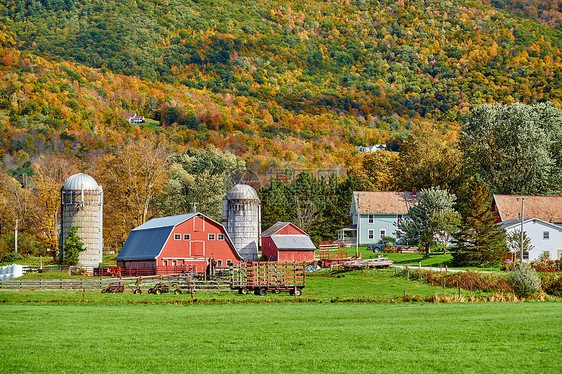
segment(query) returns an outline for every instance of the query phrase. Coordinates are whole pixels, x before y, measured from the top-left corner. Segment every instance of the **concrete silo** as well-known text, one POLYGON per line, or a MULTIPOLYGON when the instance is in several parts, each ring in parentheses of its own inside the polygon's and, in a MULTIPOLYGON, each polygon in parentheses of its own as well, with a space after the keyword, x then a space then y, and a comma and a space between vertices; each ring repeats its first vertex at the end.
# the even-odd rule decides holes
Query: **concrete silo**
POLYGON ((251 186, 242 184, 237 184, 223 197, 223 225, 233 241, 236 248, 245 261, 258 261, 258 247, 261 230, 261 212, 260 201, 257 193, 251 186))
POLYGON ((86 250, 79 254, 79 265, 96 267, 102 262, 103 246, 103 190, 91 176, 81 173, 70 176, 61 188, 61 215, 60 252, 63 257, 63 252, 65 240, 73 226, 78 226, 77 235, 81 238, 86 250))

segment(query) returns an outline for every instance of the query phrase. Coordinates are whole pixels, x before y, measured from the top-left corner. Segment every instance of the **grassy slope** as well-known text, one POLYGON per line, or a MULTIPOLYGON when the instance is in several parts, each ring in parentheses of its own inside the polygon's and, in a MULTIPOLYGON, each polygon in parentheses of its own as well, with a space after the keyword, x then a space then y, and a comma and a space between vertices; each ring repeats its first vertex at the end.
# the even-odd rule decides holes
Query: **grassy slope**
POLYGON ((416 369, 425 372, 528 372, 557 373, 562 370, 558 349, 562 328, 561 303, 481 303, 477 304, 357 304, 209 305, 182 306, 168 305, 66 304, 58 305, 4 304, 0 310, 0 338, 7 349, 0 350, 0 369, 4 372, 223 372, 409 372, 416 369))

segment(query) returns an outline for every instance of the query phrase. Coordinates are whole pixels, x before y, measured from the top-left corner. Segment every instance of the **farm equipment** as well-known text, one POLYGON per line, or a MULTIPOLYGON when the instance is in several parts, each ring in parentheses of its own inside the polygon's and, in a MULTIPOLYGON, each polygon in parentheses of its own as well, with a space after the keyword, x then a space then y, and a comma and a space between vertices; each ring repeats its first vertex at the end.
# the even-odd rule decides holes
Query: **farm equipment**
POLYGON ((153 287, 148 289, 148 293, 150 294, 154 294, 159 295, 163 293, 168 293, 172 292, 177 295, 181 294, 182 293, 180 288, 178 284, 174 283, 168 284, 170 283, 159 282, 153 287))
POLYGON ((102 289, 101 293, 123 293, 124 291, 125 285, 120 282, 111 282, 106 288, 102 289))
POLYGON ((288 292, 293 296, 298 296, 302 295, 302 290, 305 286, 305 264, 268 262, 249 262, 238 265, 231 265, 229 273, 230 275, 231 288, 244 295, 252 291, 257 295, 264 296, 269 292, 277 294, 284 292, 288 292))

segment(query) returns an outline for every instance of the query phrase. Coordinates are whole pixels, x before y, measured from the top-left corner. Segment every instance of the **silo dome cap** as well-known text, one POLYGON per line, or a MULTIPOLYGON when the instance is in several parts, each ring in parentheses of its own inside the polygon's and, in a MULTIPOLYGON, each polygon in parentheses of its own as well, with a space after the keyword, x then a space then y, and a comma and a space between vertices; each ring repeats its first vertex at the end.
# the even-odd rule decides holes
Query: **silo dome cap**
POLYGON ((95 180, 91 176, 81 173, 73 175, 66 180, 63 186, 63 190, 92 190, 99 191, 99 186, 95 180))
POLYGON ((254 188, 248 185, 242 184, 237 184, 227 193, 226 198, 229 200, 259 200, 258 195, 254 188))

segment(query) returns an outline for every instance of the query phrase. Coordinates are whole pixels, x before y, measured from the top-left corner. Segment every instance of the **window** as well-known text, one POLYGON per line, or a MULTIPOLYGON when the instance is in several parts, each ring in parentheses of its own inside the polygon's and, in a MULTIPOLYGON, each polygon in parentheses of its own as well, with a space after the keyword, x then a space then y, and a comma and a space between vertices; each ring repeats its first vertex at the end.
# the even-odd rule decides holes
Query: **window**
POLYGON ((190 240, 190 234, 184 234, 183 236, 183 240, 190 240))
POLYGON ((181 234, 174 234, 174 240, 181 240, 181 234))
POLYGON ((168 261, 167 260, 163 260, 163 266, 165 266, 166 267, 168 263, 168 261))
POLYGON ((549 231, 544 231, 543 234, 543 239, 548 240, 549 238, 549 231))
POLYGON ((370 239, 374 239, 374 230, 368 230, 368 238, 370 239))
POLYGON ((217 267, 222 267, 222 260, 217 260, 217 267))
POLYGON ((172 260, 172 266, 177 266, 177 260, 172 260))
POLYGON ((382 229, 380 231, 380 237, 382 238, 386 236, 386 230, 382 229))
POLYGON ((208 239, 209 241, 214 240, 215 240, 215 234, 208 234, 208 239))
POLYGON ((218 234, 217 239, 218 240, 224 240, 224 234, 218 234))
POLYGON ((397 222, 400 223, 401 223, 403 215, 402 217, 402 215, 398 215, 397 218, 397 222))
POLYGON ((368 215, 368 223, 374 223, 374 215, 368 215))
POLYGON ((523 260, 529 260, 529 253, 530 252, 527 251, 523 252, 523 260))
POLYGON ((232 261, 231 260, 227 260, 227 266, 228 266, 232 265, 232 261))

